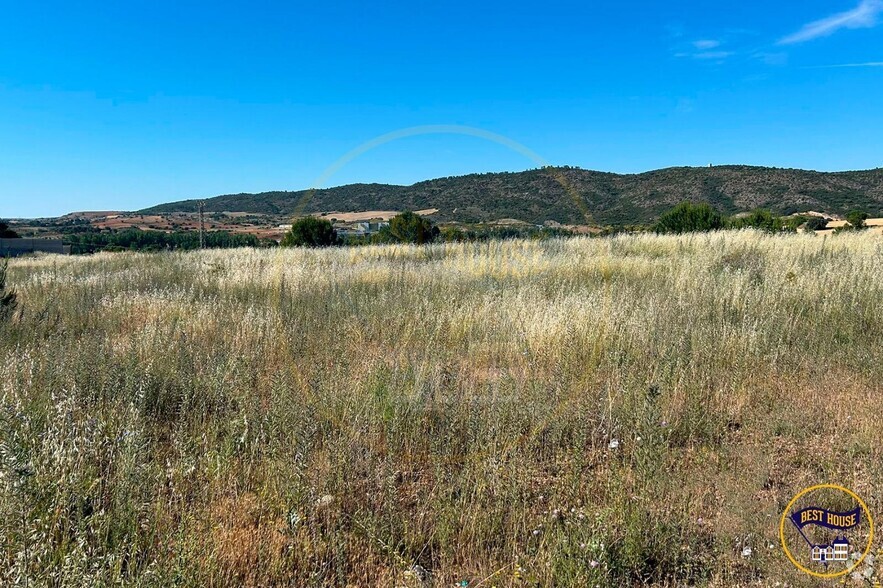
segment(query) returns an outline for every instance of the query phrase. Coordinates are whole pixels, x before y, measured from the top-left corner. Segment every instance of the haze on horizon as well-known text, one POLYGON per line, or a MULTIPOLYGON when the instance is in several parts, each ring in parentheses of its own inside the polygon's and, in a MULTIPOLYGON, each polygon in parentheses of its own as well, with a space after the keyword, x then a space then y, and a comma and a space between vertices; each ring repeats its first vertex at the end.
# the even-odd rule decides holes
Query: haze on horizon
MULTIPOLYGON (((525 146, 550 163, 626 174, 680 165, 740 164, 836 171, 883 166, 883 122, 878 98, 883 92, 883 0, 790 3, 724 2, 711 7, 697 1, 608 7, 574 2, 545 4, 452 2, 442 5, 396 2, 380 8, 349 2, 328 6, 273 3, 159 2, 141 6, 54 2, 6 6, 0 35, 0 217, 54 216, 76 210, 138 209, 162 202, 231 193, 307 189, 346 153, 386 133, 420 125, 461 125, 485 130, 525 146)), ((461 134, 429 134, 402 138, 366 151, 328 178, 324 186, 364 182, 407 184, 436 177, 536 167, 537 162, 499 143, 461 134)))

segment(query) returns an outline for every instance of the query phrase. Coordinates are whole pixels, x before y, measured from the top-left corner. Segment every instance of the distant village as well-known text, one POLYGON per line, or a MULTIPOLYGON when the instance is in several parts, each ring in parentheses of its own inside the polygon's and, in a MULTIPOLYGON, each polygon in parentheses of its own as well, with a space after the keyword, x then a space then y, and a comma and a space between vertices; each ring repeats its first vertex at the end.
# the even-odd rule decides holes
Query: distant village
MULTIPOLYGON (((389 222, 385 220, 376 219, 368 221, 345 222, 332 220, 332 225, 337 235, 342 238, 353 237, 366 237, 377 233, 383 228, 389 226, 389 222)), ((284 224, 277 227, 284 232, 292 227, 289 225, 284 224)))
MULTIPOLYGON (((291 226, 290 222, 280 223, 281 217, 270 219, 257 215, 241 213, 214 213, 207 215, 203 222, 193 213, 176 213, 165 215, 150 215, 116 212, 88 212, 69 215, 52 220, 54 224, 39 224, 35 222, 33 227, 25 221, 11 221, 11 228, 23 233, 20 238, 0 238, 0 257, 12 257, 39 252, 61 254, 71 254, 71 246, 53 234, 52 227, 66 227, 71 223, 102 231, 116 231, 132 229, 170 233, 185 231, 198 231, 201 224, 207 232, 225 231, 235 235, 253 235, 268 242, 279 242, 291 226), (276 220, 272 225, 267 223, 271 220, 276 220)), ((338 236, 344 239, 370 237, 389 225, 389 219, 396 215, 399 211, 363 211, 359 212, 327 212, 313 215, 330 221, 338 236)), ((815 234, 824 236, 849 227, 848 221, 838 218, 830 219, 829 215, 811 211, 800 215, 827 221, 824 225, 816 224, 815 234)), ((590 234, 596 232, 580 226, 562 225, 549 220, 545 226, 560 228, 576 234, 590 234)), ((883 235, 883 218, 869 218, 864 221, 865 229, 883 235)), ((432 217, 439 209, 427 209, 414 212, 422 216, 432 217)), ((499 224, 518 222, 507 218, 499 224)), ((797 232, 805 232, 807 228, 799 227, 797 232)))

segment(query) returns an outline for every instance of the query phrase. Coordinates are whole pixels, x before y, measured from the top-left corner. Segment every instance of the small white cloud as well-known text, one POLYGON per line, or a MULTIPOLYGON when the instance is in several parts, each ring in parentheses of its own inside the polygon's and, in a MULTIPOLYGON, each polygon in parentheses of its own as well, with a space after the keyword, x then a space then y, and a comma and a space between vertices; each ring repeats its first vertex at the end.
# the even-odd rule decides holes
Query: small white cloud
POLYGON ((726 51, 707 51, 703 52, 700 52, 693 55, 694 59, 707 60, 721 60, 725 59, 734 55, 734 52, 726 51))
POLYGON ((815 66, 810 69, 844 68, 866 68, 883 67, 883 62, 867 62, 863 63, 855 63, 839 64, 815 66))
POLYGON ((827 17, 807 24, 797 32, 787 36, 778 41, 778 45, 786 45, 800 43, 831 35, 839 30, 844 29, 872 28, 878 24, 878 17, 883 10, 883 0, 862 0, 860 4, 854 9, 827 17))
POLYGON ((788 54, 783 52, 758 52, 753 55, 753 57, 761 61, 765 64, 771 66, 783 66, 788 64, 788 54))
POLYGON ((699 50, 705 51, 719 47, 722 43, 720 41, 707 39, 708 40, 698 40, 693 42, 694 47, 699 50))
POLYGON ((708 51, 686 52, 681 51, 681 52, 674 53, 674 57, 679 58, 689 58, 697 60, 724 60, 737 54, 731 51, 708 51))

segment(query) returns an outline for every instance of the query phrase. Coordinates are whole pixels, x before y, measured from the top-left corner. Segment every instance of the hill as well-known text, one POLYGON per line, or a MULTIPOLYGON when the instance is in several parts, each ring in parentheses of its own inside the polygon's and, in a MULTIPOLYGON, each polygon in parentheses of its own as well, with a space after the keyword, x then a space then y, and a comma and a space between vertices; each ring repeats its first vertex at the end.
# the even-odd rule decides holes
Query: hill
MULTIPOLYGON (((475 222, 511 218, 539 224, 547 220, 577 224, 624 224, 653 222, 661 212, 684 200, 708 202, 724 213, 733 214, 763 206, 783 215, 812 209, 841 215, 853 209, 862 209, 874 216, 883 216, 883 168, 868 171, 826 172, 744 166, 720 166, 705 168, 678 167, 627 175, 592 171, 570 167, 553 167, 517 172, 489 173, 434 179, 407 186, 380 184, 355 184, 326 189, 233 194, 206 199, 206 212, 240 212, 287 215, 334 211, 439 209, 433 218, 439 221, 475 222)), ((146 215, 197 211, 197 200, 186 200, 156 206, 139 211, 146 215)))

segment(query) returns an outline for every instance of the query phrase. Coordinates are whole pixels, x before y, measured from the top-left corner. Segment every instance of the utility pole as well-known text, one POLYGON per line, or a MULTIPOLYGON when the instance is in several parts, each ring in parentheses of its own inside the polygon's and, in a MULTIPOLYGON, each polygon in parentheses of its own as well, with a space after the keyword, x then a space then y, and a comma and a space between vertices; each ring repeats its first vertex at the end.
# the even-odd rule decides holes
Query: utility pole
POLYGON ((198 200, 199 220, 199 248, 202 249, 204 248, 204 200, 198 200))

